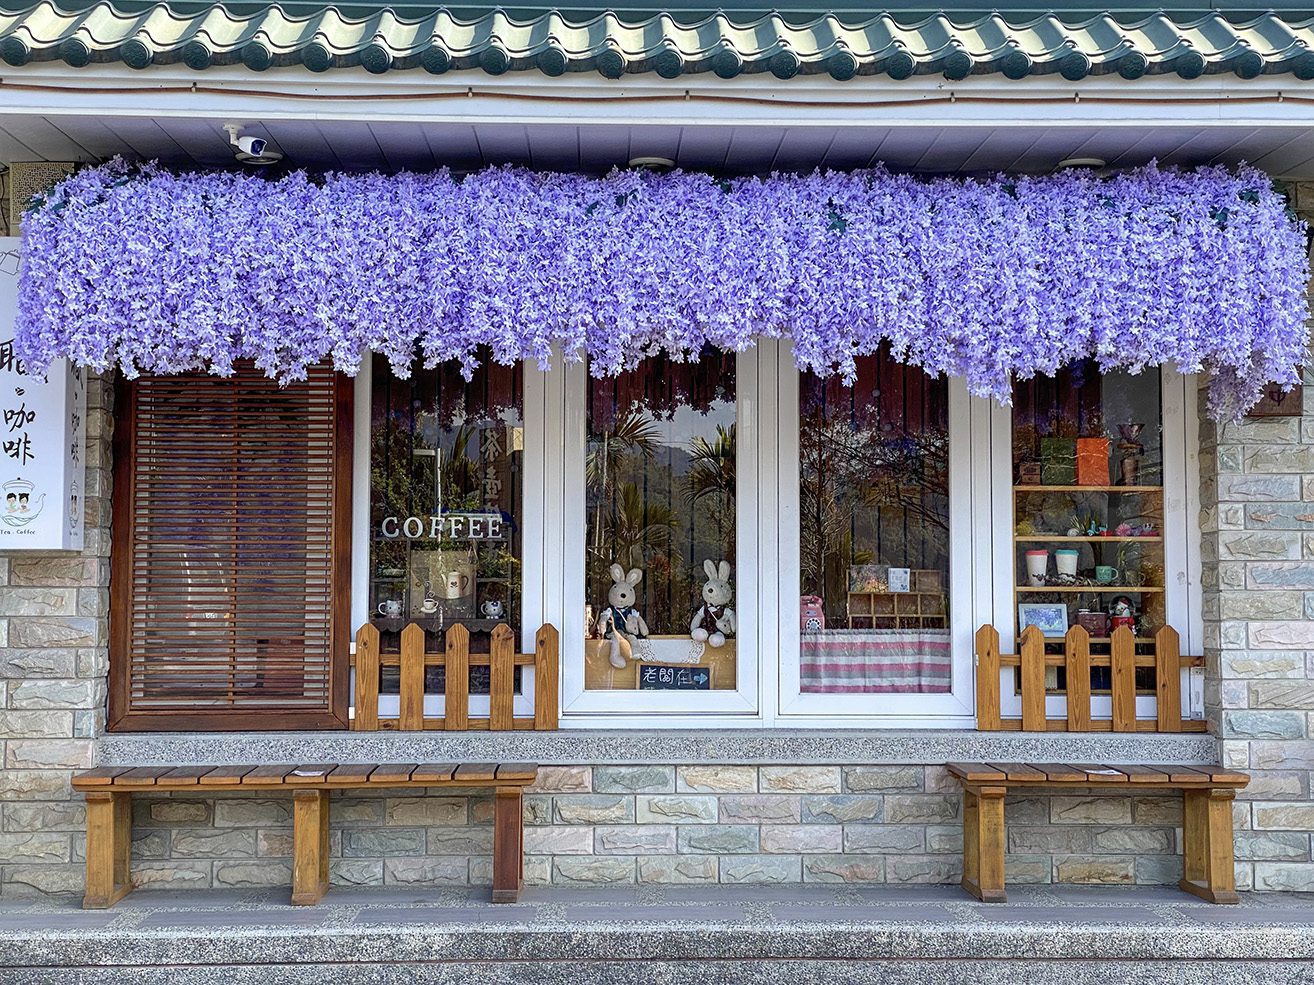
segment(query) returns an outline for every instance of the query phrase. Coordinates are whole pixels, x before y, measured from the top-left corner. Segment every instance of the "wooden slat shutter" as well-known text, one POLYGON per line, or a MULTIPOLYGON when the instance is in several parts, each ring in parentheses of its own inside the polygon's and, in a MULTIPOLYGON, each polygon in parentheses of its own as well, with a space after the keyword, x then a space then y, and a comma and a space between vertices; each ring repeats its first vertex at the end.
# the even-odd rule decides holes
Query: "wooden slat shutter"
POLYGON ((351 383, 322 366, 311 370, 308 380, 282 387, 248 365, 228 379, 196 374, 138 379, 120 386, 115 427, 115 473, 111 586, 111 672, 110 727, 122 730, 346 728, 347 721, 351 488, 351 383))

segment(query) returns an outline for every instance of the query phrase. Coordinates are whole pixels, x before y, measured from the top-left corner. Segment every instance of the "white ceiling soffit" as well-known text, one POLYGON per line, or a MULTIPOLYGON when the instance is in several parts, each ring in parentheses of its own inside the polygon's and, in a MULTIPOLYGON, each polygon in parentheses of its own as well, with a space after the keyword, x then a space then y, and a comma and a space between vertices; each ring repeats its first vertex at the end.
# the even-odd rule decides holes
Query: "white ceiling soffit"
POLYGON ((1224 80, 1205 89, 1167 80, 1145 85, 1093 80, 1080 84, 925 80, 879 85, 824 81, 773 85, 739 79, 685 88, 659 82, 518 84, 480 74, 431 80, 362 77, 312 85, 271 72, 228 79, 217 71, 178 77, 150 71, 117 78, 110 72, 72 77, 52 72, 27 73, 22 88, 0 82, 0 162, 39 160, 90 161, 121 155, 186 167, 232 166, 233 158, 222 125, 231 120, 272 141, 290 166, 317 169, 471 169, 512 162, 541 169, 603 171, 642 155, 674 159, 679 167, 737 173, 860 167, 882 162, 895 169, 925 172, 1047 172, 1066 157, 1097 157, 1118 168, 1149 162, 1185 165, 1252 163, 1279 178, 1314 178, 1314 97, 1258 81, 1224 80))

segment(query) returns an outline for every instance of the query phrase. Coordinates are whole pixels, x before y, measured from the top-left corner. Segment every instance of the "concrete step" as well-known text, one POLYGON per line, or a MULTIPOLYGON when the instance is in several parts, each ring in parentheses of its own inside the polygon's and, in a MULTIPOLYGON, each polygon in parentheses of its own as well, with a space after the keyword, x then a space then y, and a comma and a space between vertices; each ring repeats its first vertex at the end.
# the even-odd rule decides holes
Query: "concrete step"
POLYGON ((1239 907, 1212 906, 1167 887, 1084 888, 1047 886, 1014 888, 1008 904, 977 904, 955 887, 747 886, 527 890, 518 904, 492 905, 485 890, 416 888, 333 890, 317 908, 292 908, 286 890, 137 892, 109 911, 82 911, 75 900, 0 901, 0 981, 7 985, 122 982, 178 985, 368 982, 648 985, 679 982, 757 985, 863 983, 930 985, 952 982, 1084 985, 1214 983, 1314 985, 1314 897, 1297 894, 1245 894, 1239 907))

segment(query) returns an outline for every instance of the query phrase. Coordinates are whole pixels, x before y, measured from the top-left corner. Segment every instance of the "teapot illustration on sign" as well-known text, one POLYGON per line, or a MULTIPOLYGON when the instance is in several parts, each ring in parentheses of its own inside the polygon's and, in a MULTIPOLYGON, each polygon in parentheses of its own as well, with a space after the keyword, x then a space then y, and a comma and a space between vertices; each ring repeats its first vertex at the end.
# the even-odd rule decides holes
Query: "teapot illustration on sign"
POLYGON ((481 611, 484 616, 489 619, 501 619, 504 613, 504 603, 500 600, 491 599, 484 601, 481 605, 481 611))
POLYGON ((472 589, 473 579, 469 566, 461 565, 446 573, 445 580, 440 587, 440 593, 442 598, 453 600, 462 598, 470 594, 472 589))
POLYGON ((397 618, 401 616, 402 612, 402 603, 394 599, 389 599, 379 603, 377 611, 382 616, 386 618, 397 618))

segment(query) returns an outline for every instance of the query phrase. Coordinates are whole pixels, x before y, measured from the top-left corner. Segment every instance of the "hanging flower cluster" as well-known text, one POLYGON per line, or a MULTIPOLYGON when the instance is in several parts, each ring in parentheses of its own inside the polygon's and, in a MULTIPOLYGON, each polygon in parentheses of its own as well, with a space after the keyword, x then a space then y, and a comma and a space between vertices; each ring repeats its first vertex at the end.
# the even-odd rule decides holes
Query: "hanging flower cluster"
POLYGON ((1230 417, 1252 404, 1266 382, 1294 383, 1305 352, 1307 263, 1303 229, 1261 171, 1139 169, 1104 179, 1082 173, 984 179, 919 178, 874 171, 721 180, 701 174, 618 171, 601 178, 498 167, 458 179, 450 174, 289 174, 276 180, 232 172, 184 174, 114 162, 70 176, 25 217, 17 344, 33 366, 62 355, 95 368, 117 365, 127 373, 230 372, 235 360, 251 359, 269 375, 292 381, 323 358, 353 374, 366 350, 382 354, 403 377, 414 364, 458 360, 468 373, 479 358, 546 361, 553 347, 589 360, 591 373, 612 376, 656 351, 693 359, 705 343, 740 351, 760 336, 788 338, 801 369, 852 376, 855 358, 887 343, 898 360, 965 378, 972 392, 1008 401, 1012 380, 1051 372, 1083 356, 1134 371, 1161 364, 1212 374, 1212 412, 1230 417))

